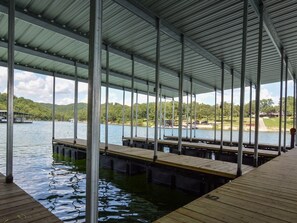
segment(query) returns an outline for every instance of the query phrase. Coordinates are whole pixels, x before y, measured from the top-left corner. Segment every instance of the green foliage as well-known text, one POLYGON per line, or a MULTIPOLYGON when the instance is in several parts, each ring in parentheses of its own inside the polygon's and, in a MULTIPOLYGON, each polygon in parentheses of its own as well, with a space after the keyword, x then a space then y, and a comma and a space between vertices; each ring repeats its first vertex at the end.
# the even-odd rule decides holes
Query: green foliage
MULTIPOLYGON (((31 114, 36 120, 52 120, 52 104, 44 103, 37 103, 22 97, 14 97, 14 107, 15 111, 31 114)), ((201 103, 196 103, 196 119, 200 121, 213 121, 215 118, 215 106, 201 103)), ((122 123, 123 109, 123 105, 116 103, 109 103, 108 110, 108 121, 111 123, 122 123)), ((56 105, 56 119, 62 121, 67 121, 74 118, 74 104, 69 104, 67 105, 56 105)), ((273 103, 272 99, 262 99, 260 102, 260 112, 269 113, 278 112, 279 106, 273 103)), ((139 125, 146 124, 147 108, 146 102, 142 104, 138 104, 138 121, 139 125)), ((87 103, 78 103, 78 119, 81 121, 87 121, 87 103)), ((166 106, 166 120, 172 120, 172 102, 162 102, 162 111, 166 106)), ((148 104, 149 110, 149 124, 154 126, 155 108, 155 103, 153 102, 148 104)), ((231 119, 231 104, 224 101, 224 119, 229 120, 231 119)), ((125 123, 130 123, 131 107, 126 105, 125 104, 124 113, 125 123)), ((0 95, 0 110, 6 110, 6 99, 7 95, 4 93, 0 95)), ((287 112, 289 116, 293 114, 293 97, 289 96, 288 98, 288 108, 287 112)), ((174 102, 174 116, 175 124, 177 124, 178 116, 178 102, 174 102)), ((105 104, 101 104, 101 122, 105 123, 105 104)), ((234 119, 236 119, 239 115, 240 106, 235 104, 233 108, 234 114, 234 119)), ((244 105, 245 117, 249 117, 249 103, 244 105)), ((184 102, 183 107, 183 119, 186 120, 187 105, 184 102)), ((220 120, 221 109, 220 105, 216 105, 217 109, 217 114, 216 119, 220 120)), ((252 101, 252 113, 254 113, 255 105, 255 101, 252 101)), ((194 113, 195 105, 193 102, 193 115, 192 117, 194 122, 194 113)), ((136 115, 136 104, 134 104, 134 118, 136 115)), ((189 104, 188 109, 190 114, 191 109, 189 104)), ((188 116, 188 121, 191 119, 188 116)))

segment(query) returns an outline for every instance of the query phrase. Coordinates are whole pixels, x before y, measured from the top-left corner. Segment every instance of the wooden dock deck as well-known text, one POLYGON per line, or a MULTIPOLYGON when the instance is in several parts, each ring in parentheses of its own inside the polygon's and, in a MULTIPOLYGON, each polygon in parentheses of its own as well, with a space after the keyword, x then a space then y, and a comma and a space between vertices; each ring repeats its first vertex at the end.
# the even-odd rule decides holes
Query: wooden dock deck
MULTIPOLYGON (((197 138, 192 138, 192 142, 200 142, 212 144, 220 144, 220 140, 218 140, 214 141, 214 139, 206 138, 199 138, 195 137, 197 138)), ((258 147, 259 149, 272 150, 278 151, 278 145, 272 144, 267 144, 259 143, 258 147)), ((164 139, 169 140, 173 140, 177 141, 179 137, 175 136, 164 136, 164 139)), ((243 145, 248 148, 254 147, 254 145, 252 142, 251 144, 248 142, 243 142, 243 145)), ((228 146, 232 143, 231 142, 227 140, 224 140, 223 143, 228 146)), ((188 137, 182 137, 182 141, 190 141, 190 138, 188 137)), ((238 146, 238 142, 237 141, 233 141, 232 144, 234 146, 238 146)), ((287 144, 286 149, 291 149, 287 144)))
MULTIPOLYGON (((237 168, 237 164, 233 163, 216 160, 207 159, 182 155, 176 155, 178 154, 159 152, 159 150, 157 154, 158 158, 155 163, 169 167, 179 168, 212 175, 224 177, 232 179, 236 178, 237 168)), ((108 154, 113 155, 154 163, 152 150, 148 150, 132 147, 109 144, 108 149, 108 154)), ((87 146, 87 141, 82 139, 77 140, 76 145, 72 142, 75 140, 67 138, 68 139, 54 139, 52 143, 55 143, 85 150, 87 146)), ((242 169, 243 175, 255 168, 247 165, 243 165, 242 169)), ((105 152, 105 144, 100 144, 100 150, 102 153, 105 152)))
POLYGON ((62 221, 60 220, 53 214, 24 191, 14 183, 8 184, 5 183, 5 179, 4 175, 0 174, 0 222, 7 223, 13 222, 14 223, 37 222, 57 223, 62 221))
POLYGON ((297 149, 294 149, 268 162, 254 170, 214 190, 198 199, 155 221, 155 223, 172 223, 183 222, 187 223, 202 222, 235 222, 249 222, 253 223, 258 222, 297 222, 297 192, 296 188, 297 182, 297 149))
MULTIPOLYGON (((197 142, 194 142, 182 141, 182 146, 190 148, 195 149, 207 150, 216 152, 220 151, 220 145, 197 142)), ((273 158, 278 156, 278 152, 277 151, 267 150, 262 150, 258 149, 258 155, 264 157, 273 158)), ((158 144, 160 144, 166 146, 176 146, 178 145, 178 141, 174 140, 158 140, 158 144)), ((223 147, 222 151, 226 153, 237 153, 238 151, 238 147, 232 146, 223 146, 223 147)), ((243 148, 243 154, 249 155, 253 155, 254 154, 254 150, 250 148, 243 148)), ((134 136, 133 141, 142 142, 147 142, 146 138, 140 137, 135 137, 134 136)), ((154 140, 149 138, 148 142, 153 144, 154 140)), ((128 137, 124 137, 123 140, 130 140, 130 138, 128 137)))

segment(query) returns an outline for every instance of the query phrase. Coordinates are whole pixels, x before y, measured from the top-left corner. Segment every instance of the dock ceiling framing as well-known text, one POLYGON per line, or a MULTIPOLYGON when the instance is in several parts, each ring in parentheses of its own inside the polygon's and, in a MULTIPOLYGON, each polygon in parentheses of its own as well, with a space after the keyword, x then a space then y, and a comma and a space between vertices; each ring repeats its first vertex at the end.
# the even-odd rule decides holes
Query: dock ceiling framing
MULTIPOLYGON (((131 89, 132 63, 132 54, 135 62, 135 90, 146 92, 147 84, 151 85, 149 91, 153 94, 155 77, 156 37, 155 21, 156 17, 160 18, 161 24, 161 57, 160 82, 163 94, 169 97, 178 97, 178 80, 181 64, 181 33, 185 38, 185 57, 184 92, 190 92, 190 79, 194 85, 193 94, 211 92, 221 87, 221 63, 224 62, 225 74, 225 89, 231 89, 231 69, 234 69, 235 80, 234 86, 238 88, 240 84, 243 1, 220 1, 214 0, 208 1, 146 0, 104 0, 103 7, 103 50, 102 54, 103 86, 105 81, 106 53, 107 45, 110 50, 110 86, 119 89, 131 89)), ((75 64, 77 64, 79 80, 84 81, 88 80, 88 55, 89 1, 75 0, 65 0, 61 1, 53 0, 42 1, 36 0, 16 0, 15 52, 15 60, 16 68, 53 76, 54 71, 58 76, 69 79, 74 79, 75 64)), ((289 69, 290 79, 294 78, 297 66, 297 46, 296 42, 297 30, 297 18, 294 13, 297 9, 297 5, 292 1, 282 1, 273 0, 264 2, 264 25, 262 71, 262 84, 277 82, 280 78, 280 51, 282 47, 289 60, 289 69)), ((259 0, 249 0, 247 50, 246 84, 256 83, 259 15, 259 0)), ((8 0, 0 0, 0 65, 5 66, 7 61, 8 0)))

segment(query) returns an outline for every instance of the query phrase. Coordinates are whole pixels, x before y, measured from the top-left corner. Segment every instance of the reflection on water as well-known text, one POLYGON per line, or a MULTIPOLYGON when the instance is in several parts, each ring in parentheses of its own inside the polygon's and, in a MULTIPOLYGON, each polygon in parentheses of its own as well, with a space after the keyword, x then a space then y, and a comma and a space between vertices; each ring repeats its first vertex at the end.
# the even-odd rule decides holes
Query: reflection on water
MULTIPOLYGON (((110 170, 100 169, 99 194, 99 202, 98 206, 99 214, 99 220, 103 222, 150 222, 159 217, 176 208, 181 206, 195 198, 194 196, 178 191, 171 190, 167 187, 160 186, 146 183, 146 178, 144 174, 133 176, 128 176, 121 174, 117 174, 110 170)), ((85 174, 84 161, 78 161, 78 163, 69 163, 61 161, 54 161, 50 174, 49 181, 48 196, 39 200, 46 203, 51 211, 64 221, 83 221, 85 217, 85 174)))
MULTIPOLYGON (((74 163, 57 159, 52 157, 51 134, 51 122, 36 122, 31 125, 15 125, 14 132, 14 177, 17 184, 61 219, 66 222, 84 222, 85 216, 85 185, 86 181, 85 168, 85 161, 78 161, 74 163)), ((99 194, 99 202, 98 206, 100 221, 105 222, 150 222, 175 209, 191 201, 196 197, 180 191, 172 190, 168 187, 146 183, 146 178, 144 174, 133 176, 129 176, 115 173, 109 170, 100 169, 99 194)), ((2 137, 0 139, 0 172, 5 173, 5 139, 6 125, 0 125, 0 133, 2 137)), ((73 131, 73 123, 57 123, 56 134, 60 137, 72 137, 73 131)), ((112 132, 111 143, 121 144, 121 126, 115 126, 112 132)), ((86 128, 86 124, 79 124, 79 133, 81 138, 85 134, 86 128)))

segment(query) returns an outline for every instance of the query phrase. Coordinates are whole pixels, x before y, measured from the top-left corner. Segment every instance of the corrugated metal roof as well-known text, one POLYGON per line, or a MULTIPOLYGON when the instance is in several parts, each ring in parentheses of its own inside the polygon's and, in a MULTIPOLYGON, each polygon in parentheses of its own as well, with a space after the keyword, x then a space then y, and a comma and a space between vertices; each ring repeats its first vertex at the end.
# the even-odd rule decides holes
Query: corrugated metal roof
MULTIPOLYGON (((235 80, 235 87, 239 87, 240 82, 238 78, 241 69, 242 11, 243 5, 242 1, 218 1, 214 0, 204 1, 150 0, 122 0, 131 4, 135 4, 142 13, 152 13, 153 18, 156 14, 173 32, 182 33, 190 40, 185 47, 185 73, 184 90, 190 92, 190 79, 193 79, 194 93, 203 93, 212 91, 216 88, 220 89, 221 83, 221 71, 218 61, 224 62, 226 66, 234 69, 237 73, 235 80), (217 58, 216 62, 208 60, 204 53, 191 46, 191 43, 199 44, 211 57, 217 58)), ((20 67, 59 73, 74 77, 74 61, 78 61, 78 69, 79 77, 87 80, 89 8, 89 1, 55 0, 42 1, 38 0, 16 0, 16 13, 16 62, 20 67)), ((110 82, 114 86, 130 88, 131 84, 131 54, 135 56, 135 67, 136 89, 146 92, 146 81, 151 85, 150 90, 153 94, 155 77, 155 69, 154 65, 156 54, 156 30, 153 23, 146 21, 134 12, 112 0, 104 0, 103 23, 103 37, 104 45, 102 55, 102 68, 106 68, 106 45, 110 45, 110 69, 111 73, 110 82)), ((293 1, 283 1, 274 0, 263 2, 285 49, 294 70, 296 70, 297 62, 297 18, 295 14, 297 7, 293 1)), ((177 96, 178 80, 181 64, 181 45, 180 40, 161 32, 161 64, 160 83, 164 86, 163 93, 170 97, 177 96)), ((257 76, 257 58, 259 18, 250 5, 249 10, 247 49, 247 57, 246 78, 255 83, 257 76)), ((262 84, 279 81, 280 71, 280 58, 277 51, 268 34, 264 31, 263 41, 262 84)), ((0 59, 5 62, 7 58, 6 45, 7 47, 7 0, 0 0, 0 59)), ((225 70, 225 89, 231 88, 231 74, 225 70)))

